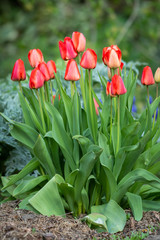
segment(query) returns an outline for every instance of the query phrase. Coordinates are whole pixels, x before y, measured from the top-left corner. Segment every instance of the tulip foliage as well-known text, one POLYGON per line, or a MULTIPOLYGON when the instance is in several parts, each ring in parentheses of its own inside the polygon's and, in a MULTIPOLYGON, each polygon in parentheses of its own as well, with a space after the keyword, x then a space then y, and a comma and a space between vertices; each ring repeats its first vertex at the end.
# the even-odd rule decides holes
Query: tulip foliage
MULTIPOLYGON (((18 174, 7 177, 2 177, 3 189, 7 191, 14 197, 22 200, 19 207, 32 210, 48 216, 55 215, 64 215, 69 211, 76 217, 83 213, 89 214, 84 219, 89 223, 112 233, 123 230, 126 222, 126 216, 124 208, 131 207, 135 220, 141 220, 144 210, 160 210, 160 180, 159 176, 160 170, 160 145, 159 141, 160 131, 160 118, 152 120, 153 115, 158 107, 160 100, 158 96, 150 105, 148 100, 147 106, 140 116, 134 117, 132 113, 133 98, 135 93, 137 77, 131 68, 128 73, 121 62, 122 52, 116 45, 104 48, 102 58, 104 62, 107 75, 107 65, 110 69, 111 81, 107 81, 107 76, 99 75, 101 86, 101 102, 93 89, 92 71, 96 71, 97 56, 94 50, 88 48, 81 57, 81 51, 84 51, 86 42, 83 34, 75 32, 71 38, 67 37, 59 43, 60 53, 63 60, 69 60, 67 64, 64 79, 60 78, 61 74, 56 69, 55 62, 44 63, 41 51, 32 50, 29 55, 31 66, 35 66, 31 73, 29 81, 29 88, 22 86, 19 92, 19 97, 23 113, 24 121, 23 123, 13 121, 2 114, 3 118, 11 125, 11 135, 30 150, 33 158, 18 174), (68 95, 63 83, 66 79, 72 92, 68 95), (35 178, 32 174, 36 169, 39 175, 35 178), (79 68, 78 68, 76 56, 79 56, 79 68), (81 91, 76 87, 79 81, 81 91), (53 86, 56 91, 56 97, 53 92, 53 86)), ((147 71, 143 76, 143 82, 147 83, 148 75, 147 71)), ((23 67, 23 73, 17 76, 25 76, 23 67)), ((17 81, 22 80, 18 77, 17 81)))

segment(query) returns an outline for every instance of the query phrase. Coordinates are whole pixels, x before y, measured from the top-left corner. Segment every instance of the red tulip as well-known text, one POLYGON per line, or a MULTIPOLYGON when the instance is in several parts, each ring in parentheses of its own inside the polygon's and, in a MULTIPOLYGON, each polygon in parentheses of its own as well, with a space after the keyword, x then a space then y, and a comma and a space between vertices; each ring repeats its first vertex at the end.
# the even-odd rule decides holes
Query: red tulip
POLYGON ((47 66, 50 74, 50 78, 52 79, 56 78, 55 77, 54 73, 56 73, 56 66, 54 61, 52 60, 51 60, 47 62, 47 66))
POLYGON ((97 115, 99 115, 99 110, 98 112, 99 105, 95 99, 96 98, 93 98, 96 112, 97 115))
POLYGON ((141 83, 144 85, 151 85, 155 83, 153 76, 153 74, 151 68, 149 66, 145 66, 147 67, 144 67, 142 74, 141 83))
POLYGON ((119 68, 121 63, 121 58, 122 56, 121 51, 118 47, 117 45, 111 45, 111 47, 107 47, 103 48, 102 59, 105 65, 106 65, 110 68, 119 68))
POLYGON ((49 70, 46 63, 44 62, 43 62, 39 64, 38 67, 38 68, 44 76, 45 80, 46 81, 50 80, 50 75, 49 70))
POLYGON ((109 81, 107 81, 106 90, 106 94, 112 96, 110 97, 115 97, 117 95, 113 95, 111 92, 111 82, 109 81))
POLYGON ((15 62, 12 72, 11 79, 11 80, 16 81, 21 81, 26 79, 26 74, 23 60, 19 59, 15 62))
POLYGON ((32 67, 37 67, 40 62, 41 64, 44 60, 43 55, 40 49, 31 49, 28 54, 28 58, 29 62, 32 67))
POLYGON ((80 77, 80 73, 76 62, 74 59, 72 59, 68 61, 66 68, 64 79, 70 81, 75 81, 79 80, 81 76, 80 77))
POLYGON ((86 43, 86 39, 82 33, 78 32, 73 32, 72 35, 72 40, 75 48, 77 52, 83 52, 85 49, 86 43))
POLYGON ((74 58, 76 58, 78 54, 75 49, 72 39, 70 37, 66 37, 65 36, 64 41, 65 42, 59 41, 59 48, 61 56, 63 60, 68 60, 74 58))
POLYGON ((36 68, 34 69, 33 69, 30 76, 29 85, 30 88, 36 88, 34 89, 41 88, 43 86, 45 79, 45 77, 41 71, 37 68, 36 68))
POLYGON ((115 74, 112 78, 111 87, 111 94, 114 95, 121 95, 126 93, 127 91, 125 87, 122 79, 119 75, 115 74))
POLYGON ((80 64, 83 68, 88 69, 94 69, 96 67, 97 61, 97 56, 94 50, 90 49, 88 49, 83 53, 80 64))

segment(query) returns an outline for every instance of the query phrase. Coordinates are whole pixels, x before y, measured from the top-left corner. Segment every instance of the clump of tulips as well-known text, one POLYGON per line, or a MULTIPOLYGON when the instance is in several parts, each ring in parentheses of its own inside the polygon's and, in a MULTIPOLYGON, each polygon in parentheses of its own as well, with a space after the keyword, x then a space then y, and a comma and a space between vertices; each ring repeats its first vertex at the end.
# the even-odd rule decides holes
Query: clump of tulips
MULTIPOLYGON (((21 85, 21 81, 27 79, 24 64, 21 59, 17 60, 14 66, 11 79, 19 82, 19 96, 24 118, 24 123, 15 122, 3 114, 3 118, 12 125, 11 135, 29 149, 33 157, 31 161, 17 174, 9 177, 2 177, 3 191, 8 191, 14 198, 22 200, 18 207, 32 210, 48 216, 53 214, 65 216, 66 212, 71 212, 76 217, 83 213, 88 214, 83 218, 89 223, 112 233, 123 230, 126 222, 126 216, 124 208, 131 208, 135 219, 139 221, 143 217, 143 210, 160 210, 160 180, 159 176, 160 170, 159 158, 160 154, 160 118, 151 119, 159 105, 158 88, 156 98, 151 104, 147 100, 147 107, 137 119, 132 113, 137 78, 131 68, 127 74, 123 63, 121 50, 115 45, 103 48, 102 59, 108 74, 99 76, 102 87, 101 94, 102 102, 97 96, 93 88, 92 71, 96 71, 97 56, 94 50, 89 48, 85 51, 86 39, 82 33, 73 32, 72 37, 65 37, 63 41, 59 41, 59 48, 61 57, 66 63, 64 78, 60 79, 61 74, 56 68, 56 63, 52 59, 46 63, 42 53, 39 49, 30 50, 28 56, 29 63, 33 69, 29 78, 29 88, 21 85), (70 94, 68 95, 63 85, 64 79, 70 85, 70 94), (32 174, 33 170, 38 170, 39 175, 35 178, 32 174), (81 91, 77 91, 77 82, 79 82, 81 91)), ((146 66, 143 71, 141 82, 146 86, 149 97, 149 85, 160 82, 160 71, 158 67, 154 78, 150 67, 146 66)))

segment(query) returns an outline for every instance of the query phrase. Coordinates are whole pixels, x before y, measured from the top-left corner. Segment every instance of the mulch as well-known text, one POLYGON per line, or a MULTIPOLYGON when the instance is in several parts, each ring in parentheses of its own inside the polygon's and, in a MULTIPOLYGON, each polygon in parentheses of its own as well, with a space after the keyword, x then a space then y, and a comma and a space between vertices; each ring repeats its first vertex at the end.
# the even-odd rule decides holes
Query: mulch
MULTIPOLYGON (((7 202, 0 205, 0 240, 19 240, 23 239, 28 240, 75 240, 87 240, 94 239, 98 240, 107 239, 112 239, 112 236, 108 232, 98 233, 94 230, 89 228, 87 224, 79 219, 75 219, 69 214, 66 218, 54 216, 49 217, 41 215, 38 215, 30 211, 26 210, 17 209, 18 205, 18 201, 10 201, 12 202, 7 202)), ((160 212, 153 211, 145 212, 142 220, 138 222, 134 220, 131 213, 128 209, 127 211, 131 216, 127 221, 127 223, 123 231, 116 234, 118 236, 122 239, 127 236, 131 236, 132 232, 148 233, 150 235, 146 239, 150 240, 151 239, 160 239, 160 212)))

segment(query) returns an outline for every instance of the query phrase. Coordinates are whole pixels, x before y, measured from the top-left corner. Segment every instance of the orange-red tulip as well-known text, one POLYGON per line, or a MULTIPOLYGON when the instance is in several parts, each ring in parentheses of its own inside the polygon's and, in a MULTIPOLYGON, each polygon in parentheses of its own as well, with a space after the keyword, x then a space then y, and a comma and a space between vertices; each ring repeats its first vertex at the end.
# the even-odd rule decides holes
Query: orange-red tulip
POLYGON ((144 67, 142 74, 141 83, 144 85, 152 85, 156 82, 154 80, 152 71, 150 67, 149 66, 145 66, 147 67, 144 67))
POLYGON ((50 78, 52 79, 56 78, 55 77, 54 73, 56 73, 56 65, 54 61, 52 60, 51 60, 47 62, 47 66, 50 74, 50 78))
POLYGON ((26 74, 23 60, 19 59, 15 62, 12 72, 11 79, 11 80, 16 81, 21 81, 26 79, 26 74))
POLYGON ((45 80, 46 81, 50 80, 50 75, 49 70, 46 63, 44 62, 43 62, 39 64, 38 67, 38 68, 44 76, 45 80))
POLYGON ((80 64, 83 68, 88 69, 94 69, 96 67, 97 61, 97 55, 93 49, 88 49, 83 53, 80 64))
POLYGON ((28 54, 28 58, 29 62, 32 67, 36 67, 40 64, 38 63, 42 63, 44 60, 43 55, 40 49, 31 49, 28 54))
POLYGON ((72 59, 68 61, 66 68, 64 79, 70 81, 75 81, 79 80, 81 76, 80 77, 80 73, 76 62, 74 59, 72 59))
POLYGON ((37 68, 36 68, 34 69, 33 69, 30 76, 29 85, 30 88, 34 88, 37 89, 42 87, 44 83, 45 79, 45 77, 41 71, 37 68))
POLYGON ((115 74, 112 78, 111 87, 111 94, 114 95, 121 95, 126 93, 127 91, 125 87, 122 79, 119 75, 115 74))
POLYGON ((73 32, 72 35, 72 40, 76 51, 79 52, 83 52, 85 49, 86 43, 86 39, 82 33, 78 32, 73 32))
POLYGON ((111 92, 111 82, 109 81, 107 81, 106 90, 106 94, 112 96, 110 97, 115 97, 117 95, 113 95, 111 92))
POLYGON ((70 37, 66 37, 65 36, 64 41, 65 42, 59 41, 59 48, 61 56, 63 60, 67 60, 71 59, 76 58, 78 54, 76 50, 75 49, 72 39, 70 37))
POLYGON ((121 63, 121 58, 122 56, 121 51, 118 47, 117 45, 110 45, 112 46, 103 48, 102 59, 105 65, 106 65, 110 68, 119 68, 121 63))

